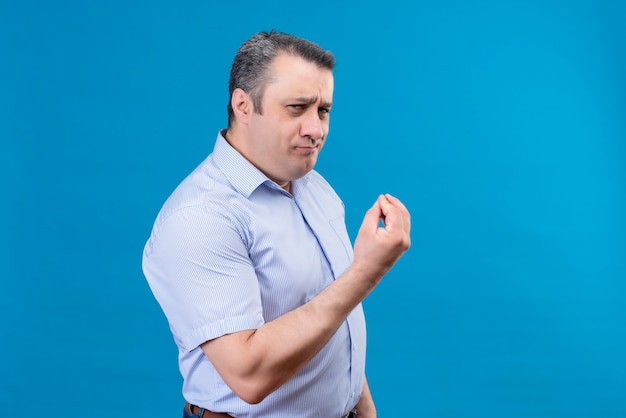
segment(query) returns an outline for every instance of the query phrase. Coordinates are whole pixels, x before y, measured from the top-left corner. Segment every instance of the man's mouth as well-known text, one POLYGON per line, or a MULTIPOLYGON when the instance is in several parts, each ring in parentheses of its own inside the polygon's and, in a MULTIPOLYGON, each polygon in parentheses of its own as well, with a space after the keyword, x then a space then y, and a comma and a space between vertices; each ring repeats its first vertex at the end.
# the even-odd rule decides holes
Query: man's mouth
POLYGON ((314 144, 316 145, 308 145, 296 146, 295 149, 300 151, 307 152, 313 152, 319 149, 319 144, 314 144))

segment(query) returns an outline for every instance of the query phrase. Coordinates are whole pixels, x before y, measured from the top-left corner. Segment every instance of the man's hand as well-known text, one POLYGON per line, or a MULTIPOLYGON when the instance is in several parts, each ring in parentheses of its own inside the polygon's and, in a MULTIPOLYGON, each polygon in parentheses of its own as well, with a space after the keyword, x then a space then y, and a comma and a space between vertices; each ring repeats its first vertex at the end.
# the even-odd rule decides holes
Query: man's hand
POLYGON ((405 206, 396 198, 387 194, 379 196, 375 203, 366 213, 354 245, 354 260, 352 266, 360 271, 368 278, 376 283, 382 278, 410 246, 410 215, 405 206))

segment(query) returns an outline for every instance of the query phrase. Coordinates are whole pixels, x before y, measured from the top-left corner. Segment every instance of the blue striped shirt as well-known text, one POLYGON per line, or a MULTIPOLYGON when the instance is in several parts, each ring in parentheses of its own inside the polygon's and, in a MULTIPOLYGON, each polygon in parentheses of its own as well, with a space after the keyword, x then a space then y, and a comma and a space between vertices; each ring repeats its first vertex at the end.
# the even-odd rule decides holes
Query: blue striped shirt
POLYGON ((340 417, 354 407, 362 391, 365 362, 365 322, 361 304, 353 311, 331 339, 309 364, 257 406, 246 404, 230 390, 198 346, 204 342, 230 333, 257 328, 309 301, 346 270, 353 258, 352 247, 345 226, 343 203, 326 181, 315 170, 292 182, 292 195, 279 187, 229 145, 220 132, 217 138, 213 152, 181 183, 167 200, 158 215, 143 253, 143 270, 152 291, 166 316, 179 351, 179 368, 184 380, 183 395, 188 402, 218 412, 226 412, 235 417, 307 418, 340 417))

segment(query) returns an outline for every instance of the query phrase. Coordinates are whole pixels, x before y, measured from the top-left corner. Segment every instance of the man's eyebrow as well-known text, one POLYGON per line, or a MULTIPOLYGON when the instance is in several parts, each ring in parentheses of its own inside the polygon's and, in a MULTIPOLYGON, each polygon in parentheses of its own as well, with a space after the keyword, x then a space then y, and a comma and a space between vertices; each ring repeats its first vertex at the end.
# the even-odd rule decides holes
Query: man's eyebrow
MULTIPOLYGON (((316 102, 317 101, 317 97, 313 96, 309 97, 300 96, 302 97, 297 97, 293 99, 295 101, 299 103, 306 104, 311 104, 316 102)), ((322 102, 319 106, 324 107, 328 108, 332 107, 332 102, 322 102)))

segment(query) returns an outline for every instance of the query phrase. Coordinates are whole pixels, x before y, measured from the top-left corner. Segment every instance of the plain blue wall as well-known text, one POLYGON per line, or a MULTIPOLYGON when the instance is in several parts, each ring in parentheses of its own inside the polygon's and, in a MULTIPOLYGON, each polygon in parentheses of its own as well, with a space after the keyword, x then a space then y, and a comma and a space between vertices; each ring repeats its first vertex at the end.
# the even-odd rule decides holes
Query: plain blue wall
POLYGON ((0 179, 2 187, 0 226, 0 416, 26 416, 31 408, 44 408, 46 417, 179 417, 182 405, 175 347, 164 317, 145 283, 140 266, 142 248, 159 207, 178 182, 210 152, 217 130, 225 126, 228 70, 237 47, 254 32, 275 28, 315 40, 337 54, 335 105, 329 141, 317 166, 346 201, 349 231, 354 238, 362 216, 378 193, 390 192, 402 198, 413 213, 413 247, 365 303, 369 327, 368 374, 381 417, 626 417, 626 31, 624 2, 588 1, 443 1, 330 3, 186 1, 50 2, 16 0, 0 2, 0 179))

